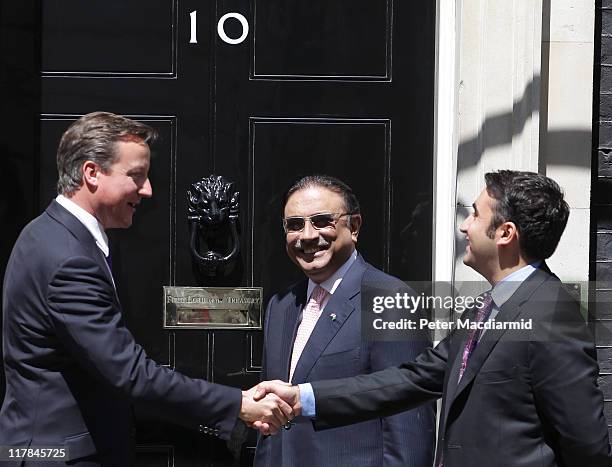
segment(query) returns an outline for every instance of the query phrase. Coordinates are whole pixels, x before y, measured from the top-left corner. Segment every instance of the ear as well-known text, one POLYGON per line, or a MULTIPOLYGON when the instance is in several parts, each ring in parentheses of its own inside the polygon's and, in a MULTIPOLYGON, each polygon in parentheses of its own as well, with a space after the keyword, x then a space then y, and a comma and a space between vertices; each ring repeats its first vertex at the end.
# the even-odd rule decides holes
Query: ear
POLYGON ((350 216, 350 225, 351 235, 354 243, 357 243, 358 236, 362 223, 362 218, 360 214, 354 214, 350 216))
POLYGON ((511 245, 514 241, 518 246, 518 230, 516 226, 513 222, 503 222, 496 230, 497 242, 496 242, 498 246, 511 245))
POLYGON ((101 169, 99 165, 92 161, 89 160, 84 163, 82 168, 83 174, 83 179, 84 185, 90 189, 90 191, 96 191, 98 184, 98 178, 101 172, 101 169))

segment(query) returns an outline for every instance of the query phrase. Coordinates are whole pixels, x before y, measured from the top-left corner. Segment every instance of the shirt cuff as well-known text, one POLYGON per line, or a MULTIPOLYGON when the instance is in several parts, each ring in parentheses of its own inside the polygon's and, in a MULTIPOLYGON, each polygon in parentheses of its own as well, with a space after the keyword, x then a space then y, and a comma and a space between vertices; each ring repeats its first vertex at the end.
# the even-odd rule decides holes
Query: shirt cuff
POLYGON ((312 387, 310 383, 298 384, 300 394, 301 414, 303 417, 307 417, 314 418, 316 415, 316 409, 314 393, 312 387))

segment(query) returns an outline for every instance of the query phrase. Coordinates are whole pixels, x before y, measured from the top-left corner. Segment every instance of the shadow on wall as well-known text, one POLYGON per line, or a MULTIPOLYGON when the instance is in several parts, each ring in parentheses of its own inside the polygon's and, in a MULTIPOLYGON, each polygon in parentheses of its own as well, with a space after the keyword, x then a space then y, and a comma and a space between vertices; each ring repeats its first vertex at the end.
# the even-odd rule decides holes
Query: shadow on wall
POLYGON ((540 93, 540 79, 538 75, 527 85, 520 99, 514 101, 511 111, 488 116, 484 120, 477 134, 470 138, 461 141, 458 148, 457 169, 458 174, 464 169, 477 165, 487 149, 511 144, 513 138, 523 132, 526 122, 537 115, 540 104, 539 99, 533 98, 540 93))
MULTIPOLYGON (((538 75, 526 87, 520 99, 514 101, 511 111, 489 116, 485 119, 476 135, 461 142, 458 147, 457 166, 457 180, 460 176, 461 172, 476 167, 487 151, 493 148, 512 145, 513 139, 524 131, 526 123, 533 118, 538 118, 544 122, 548 122, 548 107, 546 97, 539 99, 534 98, 541 92, 547 96, 547 89, 541 89, 541 80, 538 75)), ((591 164, 592 132, 586 129, 571 129, 552 131, 544 133, 547 128, 540 126, 539 157, 540 163, 539 172, 546 174, 546 165, 575 167, 587 170, 591 164)), ((463 199, 459 194, 457 198, 456 219, 464 218, 470 215, 473 199, 463 199)), ((455 260, 462 258, 466 245, 465 237, 458 231, 459 225, 455 227, 455 260)))
MULTIPOLYGON (((511 145, 514 138, 523 132, 528 121, 537 117, 540 123, 539 160, 538 172, 546 174, 546 166, 566 166, 587 169, 591 166, 592 136, 590 129, 567 129, 547 132, 549 106, 548 101, 548 92, 550 53, 549 49, 552 0, 542 0, 542 37, 541 64, 542 76, 536 76, 525 88, 521 97, 513 102, 512 111, 490 116, 485 119, 476 135, 461 142, 458 147, 457 168, 457 180, 460 176, 462 171, 474 167, 479 163, 486 151, 492 148, 511 145)), ((471 205, 474 200, 463 199, 457 196, 457 219, 467 217, 471 212, 471 205)), ((467 243, 456 225, 455 233, 455 259, 462 257, 467 243)))

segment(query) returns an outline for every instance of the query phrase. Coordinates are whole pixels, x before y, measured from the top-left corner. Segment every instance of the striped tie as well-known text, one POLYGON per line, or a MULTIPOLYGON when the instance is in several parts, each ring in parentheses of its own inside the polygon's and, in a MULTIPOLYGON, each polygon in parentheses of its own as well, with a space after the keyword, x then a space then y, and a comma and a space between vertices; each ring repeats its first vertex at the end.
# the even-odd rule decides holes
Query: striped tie
POLYGON ((302 320, 298 328, 293 348, 290 368, 289 381, 291 381, 294 373, 295 368, 303 350, 317 322, 321 313, 321 306, 328 292, 320 286, 316 286, 312 293, 311 297, 302 314, 302 320))

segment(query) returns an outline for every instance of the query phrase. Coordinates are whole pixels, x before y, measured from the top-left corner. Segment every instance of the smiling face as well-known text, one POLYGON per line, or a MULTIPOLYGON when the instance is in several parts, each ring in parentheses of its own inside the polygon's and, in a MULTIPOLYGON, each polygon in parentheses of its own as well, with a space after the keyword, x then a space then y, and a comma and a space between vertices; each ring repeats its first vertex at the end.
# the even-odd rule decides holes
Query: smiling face
POLYGON ((473 204, 474 212, 460 225, 460 231, 466 235, 467 244, 465 255, 463 259, 464 264, 468 265, 488 279, 493 276, 496 271, 499 267, 499 257, 497 241, 500 234, 498 229, 491 232, 490 227, 494 216, 493 207, 496 200, 489 196, 485 188, 481 193, 477 199, 473 204))
MULTIPOLYGON (((311 279, 316 283, 320 283, 331 277, 340 266, 349 258, 355 247, 361 222, 361 216, 357 214, 350 216, 343 216, 338 219, 335 225, 317 230, 306 220, 303 231, 286 233, 286 246, 287 252, 292 261, 311 279), (350 217, 352 226, 348 224, 350 217)), ((295 192, 288 198, 284 211, 285 218, 296 216, 306 217, 324 213, 346 213, 346 208, 342 195, 321 186, 310 186, 295 192)))
POLYGON ((150 161, 150 151, 148 145, 141 141, 128 140, 130 141, 120 141, 115 144, 116 157, 115 161, 107 171, 99 171, 97 177, 97 187, 95 193, 95 205, 94 214, 105 229, 112 228, 126 228, 132 225, 132 218, 137 206, 142 198, 148 198, 152 196, 152 189, 148 176, 150 161))

